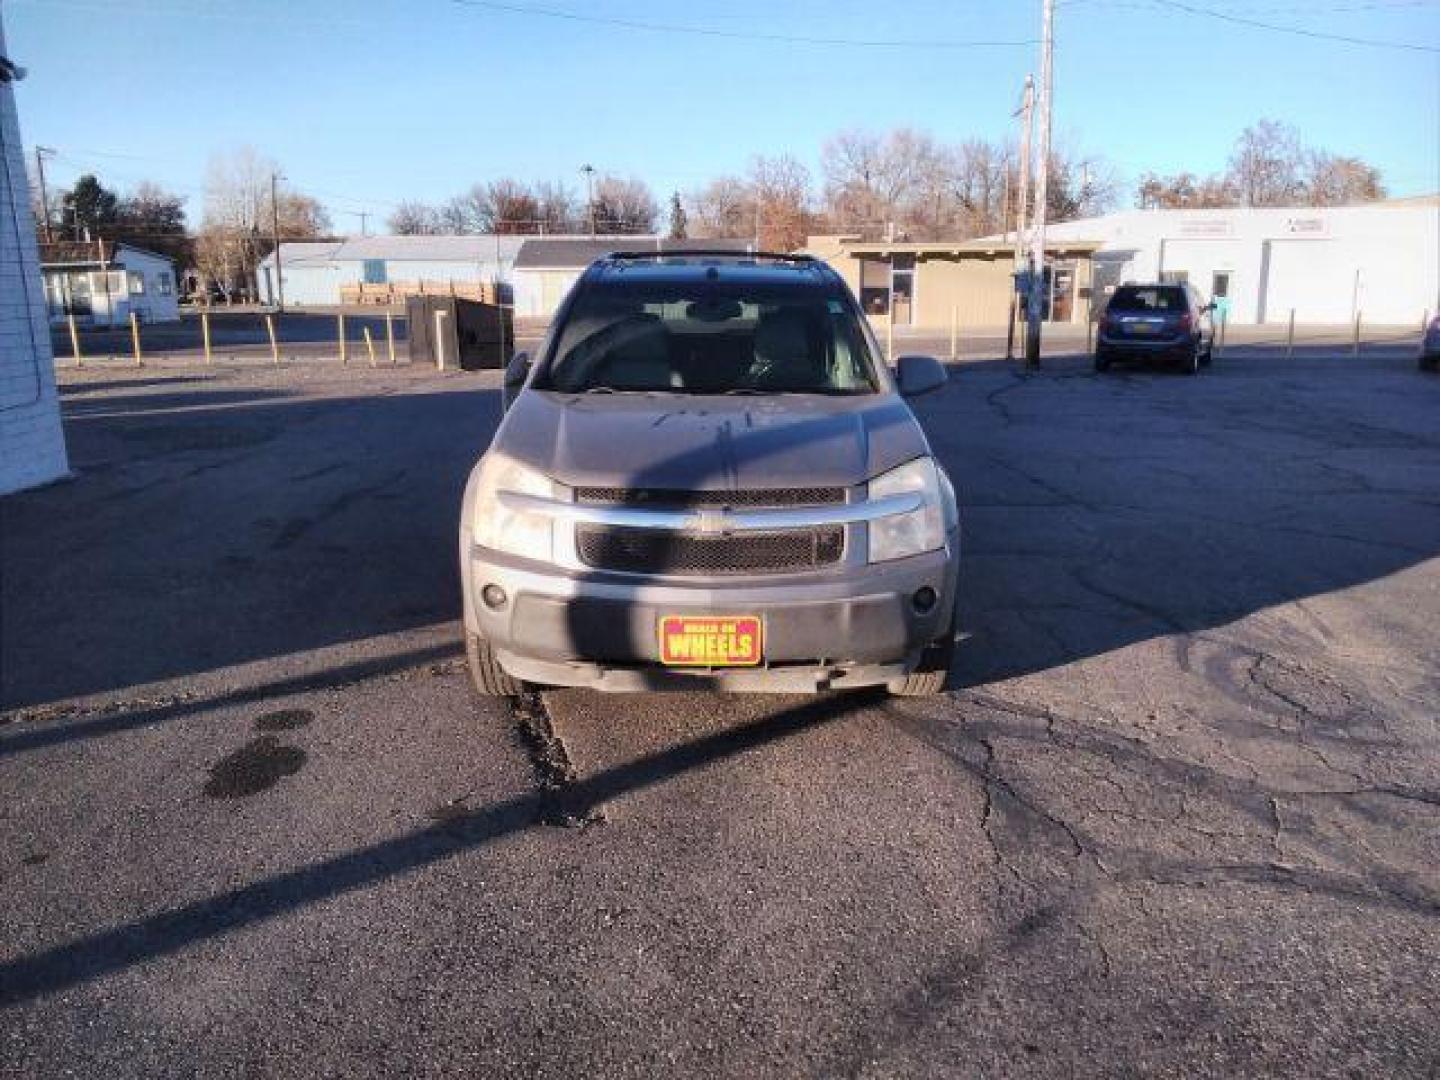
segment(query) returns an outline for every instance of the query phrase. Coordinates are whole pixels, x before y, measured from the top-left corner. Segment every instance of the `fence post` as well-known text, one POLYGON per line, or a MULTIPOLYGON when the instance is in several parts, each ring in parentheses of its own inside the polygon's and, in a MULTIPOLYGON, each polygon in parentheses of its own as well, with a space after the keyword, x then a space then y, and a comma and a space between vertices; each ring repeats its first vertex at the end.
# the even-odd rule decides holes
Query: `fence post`
POLYGON ((272 362, 277 366, 280 361, 276 331, 273 314, 267 313, 264 317, 272 354, 272 362))
POLYGON ((73 313, 67 313, 67 321, 72 351, 72 356, 77 367, 83 367, 83 363, 76 321, 73 313))
POLYGON ((435 333, 434 340, 437 369, 443 372, 445 368, 444 331, 444 323, 445 311, 437 309, 434 313, 435 333))
POLYGON ((1357 357, 1360 355, 1361 347, 1361 329, 1363 313, 1357 309, 1355 316, 1352 349, 1352 356, 1357 357))
POLYGON ((1289 318, 1287 340, 1287 359, 1293 358, 1294 352, 1295 309, 1290 309, 1289 318))
POLYGON ((143 357, 141 348, 138 315, 132 310, 129 315, 134 359, 137 367, 143 366, 143 357))
POLYGON ((387 311, 386 316, 386 331, 388 355, 389 363, 392 367, 396 366, 396 357, 393 318, 393 314, 387 311))
POLYGON ((208 309, 202 309, 200 316, 205 363, 207 365, 213 365, 212 343, 210 325, 210 317, 208 309))
POLYGON ((364 338, 369 359, 369 366, 374 369, 377 366, 376 355, 371 333, 368 325, 362 328, 364 338))
POLYGON ((958 361, 958 305, 952 305, 951 314, 951 329, 950 358, 952 362, 958 361))
POLYGON ((342 365, 348 364, 348 348, 346 338, 345 318, 344 314, 337 315, 339 356, 342 365))

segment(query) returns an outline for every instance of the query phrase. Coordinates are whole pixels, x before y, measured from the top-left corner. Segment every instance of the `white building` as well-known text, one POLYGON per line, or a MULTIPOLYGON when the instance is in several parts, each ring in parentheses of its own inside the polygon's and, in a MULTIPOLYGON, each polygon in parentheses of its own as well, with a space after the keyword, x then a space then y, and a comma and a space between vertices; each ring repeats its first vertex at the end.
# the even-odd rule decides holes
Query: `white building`
POLYGON ((514 310, 517 318, 550 319, 581 273, 595 260, 616 251, 631 250, 680 252, 710 249, 743 254, 752 247, 751 241, 731 239, 699 239, 673 240, 651 235, 622 235, 593 238, 541 237, 526 239, 514 261, 512 278, 514 310))
POLYGON ((6 57, 3 26, 0 24, 0 495, 54 480, 69 474, 34 232, 29 209, 29 191, 12 81, 21 73, 6 57))
POLYGON ((1345 324, 1359 311, 1367 323, 1417 324, 1426 311, 1436 312, 1440 288, 1440 197, 1394 200, 1355 207, 1203 210, 1137 210, 1058 224, 1047 228, 1047 240, 1097 240, 1102 246, 1094 257, 1095 289, 1099 303, 1113 286, 1128 281, 1187 280, 1206 296, 1228 303, 1228 319, 1234 323, 1285 323, 1293 312, 1298 323, 1345 324))
MULTIPOLYGON (((295 305, 341 305, 342 288, 363 285, 409 284, 422 282, 463 285, 509 283, 512 264, 524 238, 516 236, 479 235, 473 236, 379 236, 326 241, 281 242, 280 259, 285 304, 295 305)), ((274 304, 280 299, 276 285, 274 253, 261 260, 257 268, 257 295, 261 303, 274 304)))
POLYGON ((169 257, 121 242, 102 241, 50 242, 40 246, 41 269, 49 321, 61 325, 72 314, 81 326, 108 327, 127 326, 132 312, 143 323, 178 321, 180 317, 174 263, 169 257))

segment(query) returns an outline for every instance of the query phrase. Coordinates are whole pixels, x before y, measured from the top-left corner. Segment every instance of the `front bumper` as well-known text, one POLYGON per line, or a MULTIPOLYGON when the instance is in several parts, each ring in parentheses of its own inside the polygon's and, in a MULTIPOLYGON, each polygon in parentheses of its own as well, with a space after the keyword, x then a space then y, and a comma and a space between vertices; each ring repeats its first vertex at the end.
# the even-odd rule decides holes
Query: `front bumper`
POLYGON ((941 550, 891 562, 868 565, 844 564, 821 571, 714 579, 655 577, 550 566, 470 545, 463 570, 467 627, 490 641, 504 670, 518 679, 545 684, 611 690, 706 687, 730 690, 801 691, 879 685, 913 671, 926 647, 953 631, 960 534, 954 530, 941 550), (764 664, 754 668, 677 669, 660 666, 658 625, 665 615, 758 615, 764 622, 764 664), (484 604, 480 591, 491 583, 504 590, 508 600, 496 610, 484 604), (928 586, 940 599, 927 611, 917 610, 913 594, 928 586))

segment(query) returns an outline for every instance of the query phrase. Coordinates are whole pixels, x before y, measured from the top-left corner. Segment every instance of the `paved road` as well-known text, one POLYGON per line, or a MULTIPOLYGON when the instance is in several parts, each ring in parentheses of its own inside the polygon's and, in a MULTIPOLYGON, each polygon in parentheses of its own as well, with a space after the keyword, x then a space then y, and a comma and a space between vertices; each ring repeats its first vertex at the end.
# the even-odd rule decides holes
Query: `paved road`
POLYGON ((4 701, 0 727, 0 1059, 13 1075, 958 1076, 1180 1075, 1433 1076, 1440 1068, 1440 646, 1440 384, 1403 359, 1248 358, 1195 378, 1139 373, 1096 378, 1078 357, 1026 379, 999 362, 966 363, 920 411, 963 496, 966 531, 964 645, 946 698, 547 695, 509 707, 472 698, 457 650, 453 518, 463 477, 496 421, 495 376, 335 370, 67 374, 64 400, 77 481, 2 503, 4 701))

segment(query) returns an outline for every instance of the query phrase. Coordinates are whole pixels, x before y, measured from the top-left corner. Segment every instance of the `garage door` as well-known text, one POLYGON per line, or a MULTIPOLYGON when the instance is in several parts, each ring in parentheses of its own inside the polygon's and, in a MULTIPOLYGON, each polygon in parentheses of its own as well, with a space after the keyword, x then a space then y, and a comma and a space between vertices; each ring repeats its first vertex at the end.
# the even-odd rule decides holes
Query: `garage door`
POLYGON ((1355 279, 1354 267, 1342 261, 1336 244, 1332 241, 1310 240, 1273 240, 1266 243, 1265 282, 1262 294, 1262 321, 1269 323, 1285 323, 1293 309, 1298 323, 1344 323, 1350 321, 1355 279))

